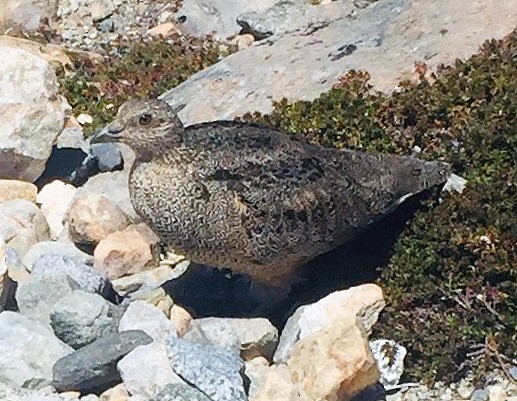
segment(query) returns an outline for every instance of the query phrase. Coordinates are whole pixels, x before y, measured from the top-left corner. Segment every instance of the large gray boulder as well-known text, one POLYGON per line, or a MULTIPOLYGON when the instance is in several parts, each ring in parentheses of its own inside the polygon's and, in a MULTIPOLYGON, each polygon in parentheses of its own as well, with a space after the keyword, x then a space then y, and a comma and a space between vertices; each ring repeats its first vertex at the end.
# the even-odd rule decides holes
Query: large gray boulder
POLYGON ((204 36, 209 34, 213 34, 218 38, 223 39, 238 34, 241 29, 237 22, 237 18, 240 13, 251 12, 257 12, 264 11, 278 0, 245 1, 247 0, 193 0, 191 1, 184 1, 177 14, 177 18, 181 23, 180 27, 183 32, 198 36, 204 36))
POLYGON ((496 3, 478 2, 474 8, 469 0, 418 2, 407 0, 384 0, 350 13, 350 1, 341 0, 320 5, 316 10, 322 10, 313 23, 309 17, 305 26, 265 39, 222 60, 218 63, 194 75, 178 86, 162 95, 163 99, 175 106, 186 105, 179 114, 183 122, 188 125, 200 122, 231 118, 255 111, 266 113, 272 111, 272 100, 279 100, 285 97, 291 100, 312 100, 328 90, 351 69, 366 70, 372 73, 371 82, 376 89, 392 91, 401 79, 411 77, 417 61, 424 61, 430 68, 473 54, 486 39, 500 38, 512 31, 517 24, 516 0, 503 0, 496 3), (329 7, 334 11, 328 17, 325 10, 329 7), (448 18, 436 18, 436 10, 440 10, 440 15, 448 18))
POLYGON ((40 176, 51 153, 52 147, 58 135, 64 124, 65 111, 69 108, 68 101, 58 94, 59 85, 55 74, 48 61, 41 57, 26 50, 0 43, 0 51, 2 58, 0 65, 0 135, 0 177, 34 181, 40 176))
POLYGON ((47 386, 52 382, 52 367, 57 360, 71 353, 74 350, 62 342, 46 327, 18 313, 5 311, 0 314, 0 382, 11 386, 35 389, 47 386))

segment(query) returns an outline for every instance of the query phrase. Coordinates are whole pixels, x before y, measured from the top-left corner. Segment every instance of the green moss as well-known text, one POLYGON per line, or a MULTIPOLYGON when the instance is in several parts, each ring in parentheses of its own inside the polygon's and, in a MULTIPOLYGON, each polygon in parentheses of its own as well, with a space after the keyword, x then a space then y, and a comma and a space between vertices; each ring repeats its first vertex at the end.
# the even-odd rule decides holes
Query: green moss
POLYGON ((502 357, 517 357, 517 78, 517 30, 503 40, 486 42, 477 54, 466 61, 456 61, 453 66, 443 67, 429 80, 422 74, 417 83, 402 82, 400 91, 389 96, 372 90, 367 73, 349 72, 336 87, 312 102, 277 102, 271 115, 246 115, 245 119, 270 124, 284 131, 303 134, 313 141, 327 146, 344 147, 409 154, 416 145, 422 150, 420 157, 428 159, 442 159, 452 163, 454 171, 470 180, 464 194, 446 195, 441 204, 427 206, 413 218, 396 243, 390 262, 383 270, 379 283, 385 288, 388 304, 375 329, 374 336, 395 339, 407 347, 406 372, 410 377, 431 382, 439 379, 449 381, 470 370, 480 373, 494 367, 502 357), (486 352, 473 357, 466 356, 480 344, 490 344, 486 352))
POLYGON ((90 114, 94 119, 93 125, 85 126, 85 135, 87 136, 112 119, 119 105, 129 98, 146 97, 155 97, 177 85, 196 72, 218 61, 221 54, 220 46, 210 39, 200 39, 181 36, 177 35, 166 39, 162 38, 149 41, 133 43, 129 42, 107 47, 108 56, 100 60, 92 59, 87 55, 74 53, 70 54, 75 64, 75 71, 60 75, 61 93, 67 98, 72 107, 74 115, 82 113, 90 114))

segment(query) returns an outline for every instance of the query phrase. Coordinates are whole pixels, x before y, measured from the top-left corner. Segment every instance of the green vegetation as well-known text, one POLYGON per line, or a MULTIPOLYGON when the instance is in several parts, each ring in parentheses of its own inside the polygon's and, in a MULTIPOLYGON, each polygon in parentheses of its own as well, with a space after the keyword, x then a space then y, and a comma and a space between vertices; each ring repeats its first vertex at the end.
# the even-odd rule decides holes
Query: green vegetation
POLYGON ((200 39, 176 35, 171 37, 133 43, 125 42, 105 48, 110 55, 100 59, 92 58, 89 54, 73 53, 69 56, 74 60, 75 70, 71 73, 60 73, 61 93, 67 98, 76 116, 81 113, 91 114, 94 118, 93 124, 85 127, 85 135, 87 136, 112 119, 119 105, 129 98, 146 97, 156 97, 165 91, 179 84, 196 72, 218 61, 221 54, 221 48, 219 44, 209 39, 200 39))
POLYGON ((278 102, 270 115, 246 115, 245 119, 270 124, 284 131, 303 134, 313 141, 327 146, 344 147, 409 154, 416 145, 421 149, 420 157, 428 159, 442 159, 452 163, 454 172, 468 179, 469 183, 463 194, 446 195, 440 205, 427 205, 411 221, 396 244, 389 265, 385 267, 379 282, 385 288, 388 304, 375 329, 374 336, 395 339, 407 347, 406 371, 410 377, 430 382, 437 380, 451 381, 470 369, 480 374, 496 366, 506 367, 506 357, 517 357, 517 30, 503 40, 486 42, 477 54, 466 61, 456 61, 452 67, 443 67, 429 79, 424 77, 425 66, 419 65, 420 79, 416 83, 402 82, 400 92, 389 95, 374 92, 368 82, 368 73, 351 72, 333 89, 312 102, 278 102))

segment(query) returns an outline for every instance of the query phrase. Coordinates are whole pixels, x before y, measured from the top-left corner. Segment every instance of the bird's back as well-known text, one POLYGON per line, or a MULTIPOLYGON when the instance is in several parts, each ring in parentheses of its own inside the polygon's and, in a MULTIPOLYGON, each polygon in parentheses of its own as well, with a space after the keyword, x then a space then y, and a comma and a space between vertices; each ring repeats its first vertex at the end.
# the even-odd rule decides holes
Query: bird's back
POLYGON ((164 143, 159 153, 148 160, 137 161, 130 176, 130 193, 136 210, 166 242, 198 262, 217 267, 226 267, 238 272, 246 273, 267 284, 280 285, 291 276, 296 268, 315 256, 335 247, 356 235, 359 231, 393 208, 401 198, 444 181, 449 173, 446 166, 438 162, 424 162, 415 158, 330 149, 308 144, 293 137, 264 127, 236 122, 214 122, 187 127, 183 132, 181 145, 164 143))

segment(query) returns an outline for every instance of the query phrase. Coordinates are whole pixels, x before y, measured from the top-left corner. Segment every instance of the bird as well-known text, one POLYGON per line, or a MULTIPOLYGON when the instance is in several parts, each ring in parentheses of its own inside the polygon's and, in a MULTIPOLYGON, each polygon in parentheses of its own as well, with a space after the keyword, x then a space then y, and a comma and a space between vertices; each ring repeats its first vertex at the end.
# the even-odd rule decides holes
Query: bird
POLYGON ((131 202, 136 212, 165 243, 197 263, 247 275, 257 282, 270 287, 282 288, 289 284, 302 266, 315 257, 331 250, 352 239, 394 209, 407 197, 445 182, 451 174, 450 164, 440 161, 424 161, 414 157, 346 149, 326 148, 266 126, 234 120, 215 121, 184 126, 176 110, 164 101, 156 99, 136 99, 122 103, 114 120, 92 137, 90 143, 119 142, 130 147, 136 156, 128 181, 131 202))

